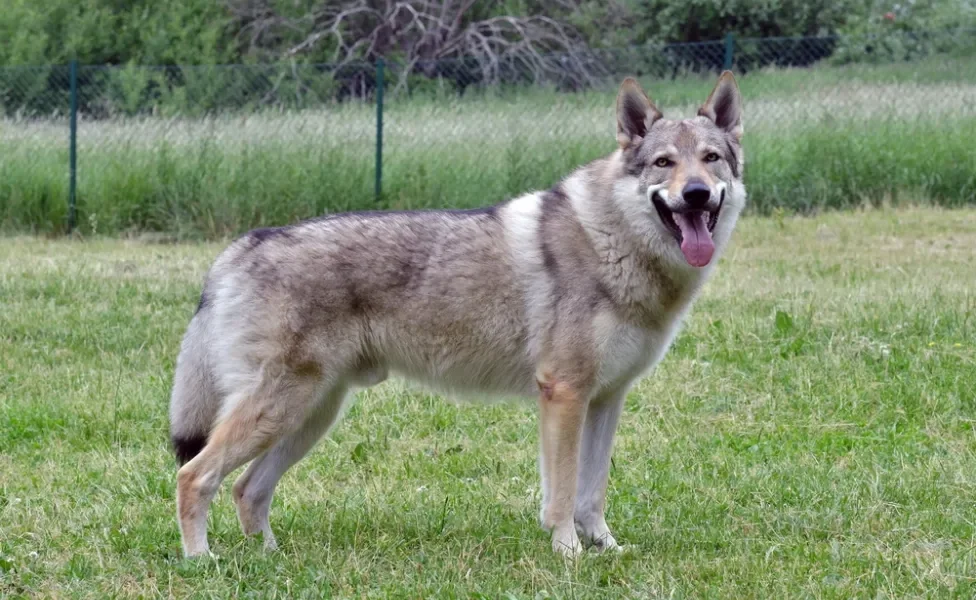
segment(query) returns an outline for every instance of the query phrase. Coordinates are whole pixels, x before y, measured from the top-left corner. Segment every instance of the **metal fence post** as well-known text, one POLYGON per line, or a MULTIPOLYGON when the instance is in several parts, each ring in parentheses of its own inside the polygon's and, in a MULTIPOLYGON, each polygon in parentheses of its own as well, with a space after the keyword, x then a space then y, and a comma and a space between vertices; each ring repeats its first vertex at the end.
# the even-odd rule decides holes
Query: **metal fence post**
POLYGON ((76 149, 77 143, 78 84, 77 78, 78 70, 77 60, 71 60, 69 69, 70 91, 69 144, 69 205, 67 229, 68 233, 72 232, 76 224, 76 185, 77 163, 76 149))
POLYGON ((734 49, 734 34, 730 32, 725 35, 725 45, 723 67, 725 70, 729 70, 733 67, 734 49))
POLYGON ((383 135, 383 104, 384 82, 384 70, 385 64, 382 57, 376 61, 376 105, 377 109, 376 126, 376 146, 375 169, 375 199, 378 203, 381 199, 382 185, 382 157, 383 135))

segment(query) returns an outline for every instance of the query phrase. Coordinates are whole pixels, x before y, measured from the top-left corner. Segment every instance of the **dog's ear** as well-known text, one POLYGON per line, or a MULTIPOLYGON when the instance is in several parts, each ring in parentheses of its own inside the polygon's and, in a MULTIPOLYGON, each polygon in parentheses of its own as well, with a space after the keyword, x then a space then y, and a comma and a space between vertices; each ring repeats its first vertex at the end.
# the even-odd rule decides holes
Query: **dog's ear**
POLYGON ((717 126, 739 138, 742 136, 741 112, 742 102, 740 93, 735 79, 731 71, 723 71, 715 87, 704 104, 698 111, 698 115, 706 117, 714 122, 717 126))
POLYGON ((635 79, 628 77, 622 83, 617 96, 617 139, 620 146, 624 148, 640 142, 652 124, 664 115, 657 109, 635 79))

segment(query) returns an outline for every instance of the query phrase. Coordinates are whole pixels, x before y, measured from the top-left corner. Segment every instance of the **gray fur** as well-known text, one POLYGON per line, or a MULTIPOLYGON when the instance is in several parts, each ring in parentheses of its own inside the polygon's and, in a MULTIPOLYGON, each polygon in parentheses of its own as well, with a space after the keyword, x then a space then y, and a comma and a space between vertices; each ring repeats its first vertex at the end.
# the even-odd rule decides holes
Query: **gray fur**
POLYGON ((660 359, 729 238, 746 196, 741 180, 741 153, 738 93, 729 74, 716 87, 721 106, 702 106, 707 115, 684 121, 666 121, 632 80, 622 85, 618 126, 619 151, 580 168, 547 192, 533 193, 480 210, 351 213, 275 228, 255 230, 234 241, 213 263, 178 358, 171 404, 171 435, 184 464, 178 478, 178 511, 185 553, 192 555, 207 551, 206 511, 220 480, 242 464, 255 460, 233 487, 244 533, 263 533, 268 546, 275 544, 266 517, 276 482, 335 423, 349 387, 374 385, 393 373, 449 393, 540 397, 542 436, 543 524, 553 532, 553 548, 574 555, 582 540, 606 549, 617 545, 602 515, 613 438, 626 390, 660 359), (717 255, 700 269, 686 263, 674 237, 650 200, 658 193, 674 211, 682 210, 679 187, 691 176, 709 184, 717 211, 713 236, 717 255), (673 153, 676 163, 671 171, 654 167, 653 160, 662 150, 673 153), (704 162, 700 155, 712 146, 723 154, 720 163, 704 162), (203 439, 208 441, 195 458, 189 455, 203 439))

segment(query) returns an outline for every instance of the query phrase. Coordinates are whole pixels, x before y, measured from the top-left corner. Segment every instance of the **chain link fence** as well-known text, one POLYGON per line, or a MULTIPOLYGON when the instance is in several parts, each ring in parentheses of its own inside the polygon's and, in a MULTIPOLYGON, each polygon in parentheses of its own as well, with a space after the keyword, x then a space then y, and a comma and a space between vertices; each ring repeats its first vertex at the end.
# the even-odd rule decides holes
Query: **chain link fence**
MULTIPOLYGON (((553 184, 573 167, 614 150, 614 93, 622 76, 636 75, 667 116, 690 116, 707 95, 719 70, 733 68, 744 94, 748 151, 772 152, 811 127, 848 129, 853 144, 869 127, 897 130, 926 123, 954 129, 972 124, 976 113, 976 31, 898 33, 857 39, 844 37, 735 39, 564 54, 523 55, 518 62, 464 59, 330 65, 292 64, 146 67, 67 65, 0 68, 0 221, 6 228, 57 231, 79 227, 88 232, 163 231, 219 238, 259 224, 283 223, 340 210, 480 205, 553 184)), ((758 177, 752 183, 770 197, 789 181, 758 177)), ((893 144, 906 142, 904 130, 893 144)))

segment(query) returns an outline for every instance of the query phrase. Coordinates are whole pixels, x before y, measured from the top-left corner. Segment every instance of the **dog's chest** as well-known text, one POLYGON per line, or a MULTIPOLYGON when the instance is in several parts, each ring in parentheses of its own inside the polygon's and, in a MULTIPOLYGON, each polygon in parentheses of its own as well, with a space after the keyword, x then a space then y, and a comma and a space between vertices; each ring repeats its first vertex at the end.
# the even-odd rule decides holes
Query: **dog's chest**
POLYGON ((628 385, 636 378, 652 368, 663 356, 671 342, 677 329, 677 323, 669 323, 664 330, 649 330, 618 320, 615 316, 604 313, 597 316, 594 322, 594 332, 600 363, 598 374, 598 389, 603 390, 618 389, 628 385))

